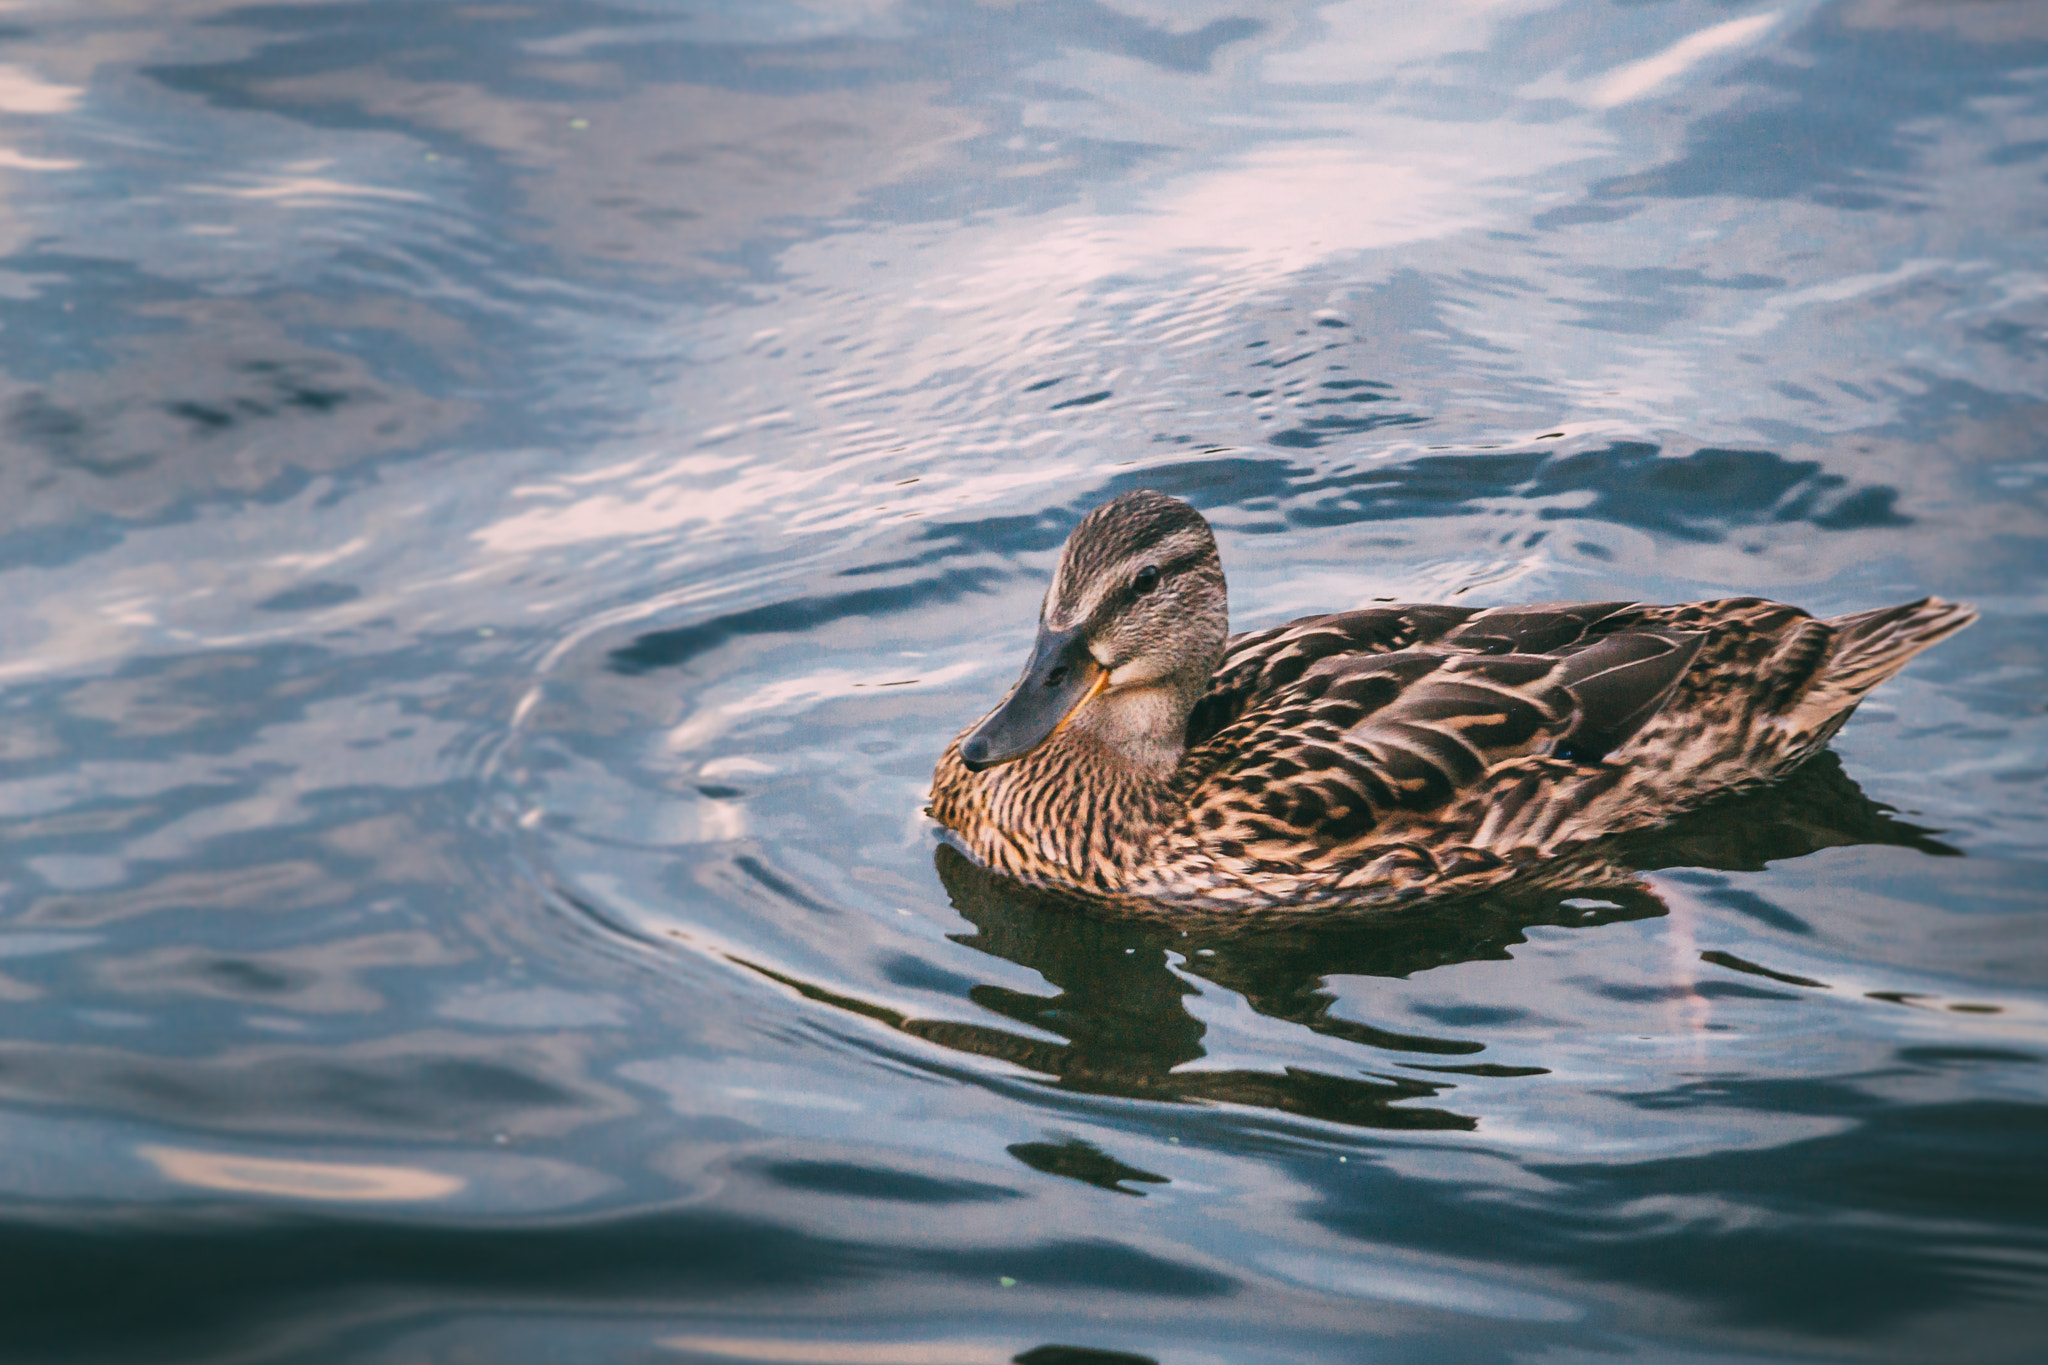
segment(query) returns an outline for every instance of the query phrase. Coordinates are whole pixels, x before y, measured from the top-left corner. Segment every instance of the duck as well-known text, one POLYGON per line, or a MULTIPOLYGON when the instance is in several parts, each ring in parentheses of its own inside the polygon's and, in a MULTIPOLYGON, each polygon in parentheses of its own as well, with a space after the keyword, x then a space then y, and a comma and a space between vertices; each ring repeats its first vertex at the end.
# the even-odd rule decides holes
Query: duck
POLYGON ((1223 565, 1209 522, 1188 502, 1151 490, 1128 492, 1092 509, 1071 531, 1045 593, 1029 661, 1000 703, 950 741, 935 767, 928 811, 953 847, 995 874, 1050 892, 1167 908, 1257 911, 1366 904, 1529 877, 1609 838, 1660 824, 1726 794, 1780 780, 1823 749, 1872 689, 1977 616, 1969 606, 1932 598, 1827 619, 1757 596, 1661 605, 1622 601, 1484 607, 1432 604, 1375 604, 1232 635, 1223 565))

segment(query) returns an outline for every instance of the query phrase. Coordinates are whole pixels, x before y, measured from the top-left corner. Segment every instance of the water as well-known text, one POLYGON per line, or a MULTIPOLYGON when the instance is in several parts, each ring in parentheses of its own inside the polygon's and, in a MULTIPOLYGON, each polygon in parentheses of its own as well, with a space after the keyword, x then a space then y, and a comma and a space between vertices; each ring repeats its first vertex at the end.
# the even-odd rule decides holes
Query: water
POLYGON ((0 849, 1 1357, 25 1360, 583 1360, 947 1362, 2034 1360, 2048 1325, 2048 797, 2048 232, 2048 10, 2028 4, 1222 3, 106 3, 9 5, 0 60, 0 849), (1940 592, 1985 614, 1883 689, 1795 783, 1640 842, 1641 887, 1245 934, 1103 920, 1000 885, 940 849, 920 809, 933 758, 1015 675, 1058 544, 1088 506, 1142 485, 1190 497, 1217 525, 1240 629, 1378 598, 1495 602, 1768 594, 1829 614, 1940 592))

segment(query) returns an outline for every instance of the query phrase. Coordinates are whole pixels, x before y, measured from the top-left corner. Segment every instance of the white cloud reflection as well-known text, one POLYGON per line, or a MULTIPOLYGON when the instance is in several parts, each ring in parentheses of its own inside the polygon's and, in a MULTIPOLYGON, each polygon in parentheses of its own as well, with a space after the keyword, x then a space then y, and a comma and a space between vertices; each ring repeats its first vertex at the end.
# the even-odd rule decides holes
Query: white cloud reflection
POLYGON ((221 1192, 266 1195, 329 1202, 424 1202, 446 1198, 461 1191, 467 1183, 462 1177, 413 1167, 258 1157, 145 1144, 136 1150, 168 1179, 178 1183, 221 1192))
POLYGON ((414 203, 430 203, 431 196, 418 192, 351 182, 320 173, 333 167, 332 159, 322 158, 288 164, 270 175, 251 175, 236 183, 194 185, 192 192, 247 200, 277 203, 289 207, 317 207, 351 200, 372 199, 414 203))
POLYGON ((1753 43, 1771 31, 1779 21, 1779 13, 1774 11, 1724 22, 1692 34, 1651 57, 1617 68, 1597 85, 1587 101, 1597 108, 1610 108, 1637 100, 1663 87, 1702 62, 1718 54, 1753 43))
POLYGON ((1413 137, 1366 146, 1348 138, 1257 147, 1211 170, 1186 175, 1135 212, 1072 217, 1035 230, 977 283, 1016 296, 1050 285, 1081 286, 1107 276, 1219 256, 1218 265, 1262 274, 1287 272, 1338 254, 1436 237, 1485 223, 1492 216, 1480 187, 1495 175, 1496 153, 1485 145, 1505 139, 1535 142, 1520 125, 1506 124, 1470 128, 1450 146, 1438 126, 1412 129, 1413 137))
POLYGON ((73 159, 38 157, 23 153, 12 148, 0 147, 0 169, 50 172, 80 169, 83 163, 73 159))
POLYGON ((49 81, 21 66, 13 64, 0 64, 0 113, 23 114, 53 114, 69 112, 78 105, 84 94, 82 87, 49 81))

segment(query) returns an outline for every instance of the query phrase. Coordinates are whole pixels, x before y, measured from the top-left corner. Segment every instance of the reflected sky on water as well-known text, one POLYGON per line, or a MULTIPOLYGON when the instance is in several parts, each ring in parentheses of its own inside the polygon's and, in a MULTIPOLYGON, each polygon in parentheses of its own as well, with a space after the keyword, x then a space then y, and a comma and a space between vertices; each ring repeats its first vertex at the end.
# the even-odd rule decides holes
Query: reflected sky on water
POLYGON ((391 1360, 477 1351, 710 1361, 1550 1360, 2027 1359, 2043 1321, 2048 652, 2048 20, 2026 3, 1334 3, 274 3, 28 0, 0 18, 0 1102, 10 1359, 391 1360), (1884 688, 1808 771, 1619 849, 1602 884, 1278 928, 1119 921, 1003 884, 939 848, 921 809, 933 758, 1015 675, 1059 544, 1095 502, 1138 486, 1188 497, 1216 524, 1240 629, 1377 599, 1481 602, 1771 594, 1828 615, 1937 591, 1985 615, 1884 688))

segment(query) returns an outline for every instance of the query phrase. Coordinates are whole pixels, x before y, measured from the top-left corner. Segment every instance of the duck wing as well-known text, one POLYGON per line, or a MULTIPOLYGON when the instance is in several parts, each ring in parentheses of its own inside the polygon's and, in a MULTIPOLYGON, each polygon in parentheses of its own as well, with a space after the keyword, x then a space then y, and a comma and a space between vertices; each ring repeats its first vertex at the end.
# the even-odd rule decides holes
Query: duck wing
POLYGON ((1526 621, 1496 620, 1491 634, 1469 634, 1485 617, 1443 634, 1436 643, 1377 654, 1327 657, 1307 667, 1294 682, 1274 690, 1209 741, 1215 762, 1189 804, 1199 838, 1229 857, 1274 855, 1297 859, 1310 849, 1336 850, 1384 833, 1391 820, 1436 811, 1474 789, 1496 764, 1546 753, 1574 764, 1591 764, 1634 734, 1657 713, 1697 654, 1704 636, 1676 631, 1623 631, 1587 637, 1601 603, 1576 615, 1524 609, 1526 621), (1527 652, 1517 643, 1569 639, 1553 653, 1527 652))
POLYGON ((1822 621, 1782 603, 1750 597, 1673 604, 1593 603, 1477 610, 1406 605, 1309 619, 1230 641, 1178 779, 1184 813, 1154 880, 1170 892, 1288 904, 1307 897, 1390 891, 1439 881, 1484 878, 1533 859, 1553 861, 1590 840, 1660 822, 1718 795, 1784 777, 1822 748, 1864 695, 1919 652, 1974 620, 1971 608, 1934 599, 1822 621))
POLYGON ((1277 627, 1235 635, 1227 641, 1225 657, 1189 718, 1187 747, 1201 746, 1251 710, 1299 681, 1310 669, 1329 660, 1386 654, 1433 642, 1480 613, 1477 609, 1426 604, 1405 604, 1304 617, 1277 627))
POLYGON ((1473 613, 1441 637, 1443 645, 1485 654, 1556 654, 1633 624, 1642 607, 1634 602, 1602 602, 1598 603, 1552 603, 1490 609, 1473 613))
POLYGON ((1384 654, 1440 643, 1467 654, 1539 654, 1560 651, 1627 624, 1636 603, 1610 602, 1542 604, 1485 610, 1437 604, 1400 604, 1304 617, 1277 627, 1230 637, 1224 659, 1190 717, 1186 742, 1190 749, 1207 742, 1228 725, 1299 681, 1308 671, 1331 660, 1384 654))

